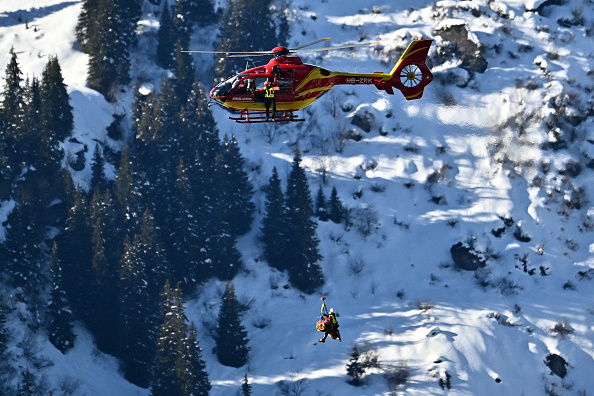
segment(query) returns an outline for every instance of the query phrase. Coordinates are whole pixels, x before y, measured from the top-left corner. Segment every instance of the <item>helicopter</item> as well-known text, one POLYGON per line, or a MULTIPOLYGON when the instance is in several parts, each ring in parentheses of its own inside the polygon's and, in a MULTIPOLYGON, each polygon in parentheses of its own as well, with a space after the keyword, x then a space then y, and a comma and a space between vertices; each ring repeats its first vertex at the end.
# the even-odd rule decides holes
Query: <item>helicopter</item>
POLYGON ((239 112, 238 116, 227 117, 239 123, 286 122, 306 121, 295 113, 308 106, 322 97, 337 85, 372 85, 390 95, 394 95, 394 88, 402 92, 406 100, 413 100, 421 98, 425 87, 434 79, 425 61, 433 40, 419 38, 412 40, 390 73, 377 72, 371 73, 356 73, 336 72, 317 66, 303 63, 300 57, 294 54, 306 52, 325 51, 367 46, 379 45, 379 42, 357 44, 309 49, 303 48, 331 39, 325 38, 290 49, 280 45, 269 51, 241 52, 201 51, 184 51, 195 53, 213 53, 233 57, 273 56, 271 60, 265 65, 248 69, 218 83, 210 92, 210 98, 216 103, 230 110, 239 112), (272 82, 276 88, 275 92, 276 112, 271 120, 266 116, 264 94, 265 82, 272 82))

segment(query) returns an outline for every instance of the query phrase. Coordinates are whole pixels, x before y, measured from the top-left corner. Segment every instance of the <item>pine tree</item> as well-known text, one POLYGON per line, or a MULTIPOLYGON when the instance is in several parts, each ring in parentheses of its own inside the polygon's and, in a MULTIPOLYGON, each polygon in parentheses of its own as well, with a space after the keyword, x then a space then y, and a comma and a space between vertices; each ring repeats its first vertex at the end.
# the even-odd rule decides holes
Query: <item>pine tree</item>
POLYGON ((204 259, 203 248, 205 243, 204 226, 205 219, 202 213, 195 213, 193 207, 195 200, 193 196, 188 176, 188 171, 183 161, 180 157, 177 170, 176 190, 171 199, 173 208, 170 220, 168 238, 171 254, 173 278, 185 285, 193 284, 205 280, 206 270, 202 266, 204 259))
POLYGON ((85 28, 80 28, 83 39, 82 45, 85 52, 89 54, 87 82, 90 88, 94 89, 103 94, 109 101, 115 101, 120 86, 127 84, 130 79, 129 75, 130 63, 129 55, 131 46, 135 43, 136 39, 134 31, 140 14, 140 3, 136 1, 106 0, 100 0, 97 5, 88 16, 85 28))
MULTIPOLYGON (((235 237, 232 233, 230 224, 227 215, 228 206, 231 202, 224 198, 227 197, 222 186, 218 184, 211 184, 211 196, 207 197, 206 206, 207 214, 205 227, 204 229, 207 236, 205 243, 206 254, 205 265, 209 270, 209 274, 214 276, 221 280, 230 280, 238 273, 241 263, 241 253, 237 250, 235 237), (213 195, 221 193, 221 198, 213 195)), ((214 179, 218 182, 224 184, 226 171, 225 166, 219 157, 215 160, 214 179)))
POLYGON ((326 208, 326 199, 323 192, 322 185, 320 184, 316 195, 315 208, 315 214, 317 218, 321 221, 327 221, 329 217, 328 212, 326 208))
POLYGON ((244 379, 242 383, 241 392, 241 396, 251 396, 252 392, 251 384, 249 384, 248 379, 247 373, 245 373, 244 379))
POLYGON ((177 36, 171 15, 170 9, 167 2, 164 2, 163 9, 160 18, 160 23, 157 35, 156 64, 162 68, 172 70, 175 65, 175 48, 177 41, 177 36))
POLYGON ((42 73, 42 77, 40 90, 41 98, 41 116, 42 128, 38 144, 39 145, 37 165, 52 185, 52 180, 58 173, 63 155, 63 151, 60 147, 60 143, 70 136, 74 124, 73 109, 69 102, 69 96, 63 80, 61 69, 57 57, 50 57, 42 73))
POLYGON ((16 53, 12 47, 10 51, 11 58, 7 66, 6 71, 1 112, 3 122, 0 126, 0 130, 4 138, 6 153, 11 159, 11 164, 13 167, 20 163, 20 154, 17 158, 17 153, 21 151, 20 143, 22 138, 25 106, 24 99, 24 89, 22 85, 23 80, 16 53))
POLYGON ((28 164, 33 164, 35 168, 38 168, 37 157, 43 154, 39 152, 42 148, 37 146, 43 135, 42 102, 40 80, 33 77, 30 83, 27 81, 25 88, 25 113, 23 131, 25 135, 21 144, 23 153, 23 161, 28 164))
POLYGON ((197 396, 208 396, 211 386, 206 369, 205 363, 202 357, 202 352, 197 337, 197 330, 195 324, 192 322, 188 330, 189 334, 187 340, 187 355, 190 365, 191 380, 188 389, 189 390, 188 395, 197 396))
POLYGON ((48 309, 49 322, 48 327, 49 340, 60 352, 65 353, 74 346, 76 336, 73 329, 74 325, 74 318, 68 305, 65 291, 63 290, 62 279, 62 270, 57 249, 57 244, 54 242, 51 255, 51 269, 52 283, 50 293, 50 299, 48 309))
POLYGON ((16 366, 11 358, 9 348, 9 337, 12 333, 6 325, 7 315, 9 308, 5 305, 4 301, 0 300, 0 394, 5 395, 12 395, 15 391, 10 384, 15 376, 15 372, 16 366))
POLYGON ((21 202, 17 204, 8 218, 9 227, 4 244, 0 244, 0 250, 4 250, 6 270, 11 286, 22 289, 26 296, 30 296, 41 291, 43 280, 43 276, 41 264, 42 251, 41 247, 42 237, 42 231, 39 224, 35 220, 33 213, 35 209, 33 203, 29 201, 26 197, 22 197, 21 202))
POLYGON ((152 396, 200 396, 207 395, 211 387, 205 368, 205 364, 201 356, 201 350, 198 344, 195 327, 193 324, 188 328, 181 298, 181 289, 179 285, 172 290, 168 280, 162 295, 164 321, 159 330, 159 335, 157 339, 156 360, 154 368, 152 391, 152 396))
POLYGON ((97 190, 104 191, 107 185, 107 181, 105 177, 104 170, 105 162, 102 155, 100 145, 96 143, 91 164, 91 168, 92 172, 90 184, 91 191, 97 190))
POLYGON ((17 387, 15 396, 34 396, 41 395, 43 391, 39 382, 39 380, 34 373, 27 369, 21 372, 21 378, 17 387))
POLYGON ((63 271, 63 285, 76 317, 86 320, 90 317, 88 291, 93 283, 91 266, 92 258, 92 231, 88 223, 88 207, 86 195, 81 189, 77 188, 72 206, 70 208, 64 231, 58 236, 59 256, 63 271))
POLYGON ((176 64, 176 75, 175 88, 178 100, 182 103, 186 101, 191 93, 193 81, 195 80, 195 68, 192 56, 188 52, 183 52, 184 48, 181 41, 178 41, 175 52, 176 64))
POLYGON ((363 385, 362 377, 365 371, 363 364, 359 361, 360 355, 359 349, 356 344, 352 348, 349 362, 346 366, 347 376, 350 378, 346 381, 350 384, 354 386, 359 386, 363 385))
POLYGON ((281 182, 276 167, 273 170, 272 175, 265 190, 265 214, 262 223, 261 234, 261 239, 264 245, 264 255, 270 266, 282 271, 287 269, 285 257, 285 252, 286 246, 285 239, 284 202, 284 195, 282 191, 281 182))
POLYGON ((305 172, 301 166, 301 156, 297 148, 293 161, 292 169, 289 175, 285 200, 286 242, 286 259, 291 283, 298 289, 306 293, 312 293, 324 283, 323 274, 318 262, 322 258, 318 250, 319 241, 316 234, 316 223, 312 220, 313 210, 310 191, 305 172))
MULTIPOLYGON (((274 20, 271 16, 272 0, 228 0, 225 9, 219 23, 219 27, 221 34, 221 40, 218 51, 252 51, 269 50, 277 46, 278 42, 274 20)), ((215 64, 215 76, 222 78, 242 70, 245 65, 245 60, 241 58, 217 57, 215 64)))
POLYGON ((117 202, 122 210, 123 213, 127 214, 131 213, 134 190, 133 174, 134 170, 130 152, 130 148, 127 144, 123 149, 118 168, 116 174, 114 184, 114 194, 117 202))
POLYGON ((277 5, 278 25, 278 45, 288 47, 291 34, 291 29, 289 21, 291 10, 291 5, 289 0, 283 0, 277 5))
POLYGON ((238 143, 234 135, 230 139, 225 135, 222 145, 222 150, 220 155, 222 176, 218 179, 221 183, 218 190, 222 200, 226 201, 225 205, 227 215, 225 220, 230 224, 230 231, 233 236, 243 235, 251 228, 251 224, 255 210, 255 204, 251 201, 253 194, 253 188, 248 179, 248 176, 245 170, 245 162, 239 148, 238 143))
POLYGON ((158 324, 158 314, 159 304, 158 300, 148 294, 149 278, 147 274, 148 269, 143 261, 141 252, 143 245, 138 234, 132 243, 127 236, 124 242, 124 251, 119 272, 119 318, 118 329, 119 349, 117 353, 125 364, 125 376, 130 382, 145 388, 149 386, 154 356, 154 346, 158 324))
POLYGON ((345 210, 343 205, 340 199, 339 199, 336 187, 333 187, 328 203, 329 219, 336 223, 340 223, 344 218, 344 214, 345 210))
POLYGON ((235 293, 235 289, 231 284, 227 284, 225 292, 222 298, 218 321, 218 326, 215 338, 216 345, 215 350, 218 359, 221 364, 232 367, 241 367, 247 362, 249 349, 248 344, 247 333, 240 321, 240 308, 235 293))

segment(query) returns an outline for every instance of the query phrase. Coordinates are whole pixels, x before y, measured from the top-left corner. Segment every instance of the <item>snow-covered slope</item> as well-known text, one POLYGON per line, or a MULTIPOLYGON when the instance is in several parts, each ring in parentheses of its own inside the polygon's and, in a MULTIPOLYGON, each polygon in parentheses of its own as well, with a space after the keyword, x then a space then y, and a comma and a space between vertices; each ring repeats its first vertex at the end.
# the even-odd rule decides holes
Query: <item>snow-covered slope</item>
MULTIPOLYGON (((199 337, 213 389, 211 395, 235 395, 247 371, 255 396, 279 393, 278 381, 294 383, 294 395, 389 395, 385 372, 410 372, 395 394, 518 395, 562 394, 583 395, 594 392, 594 213, 590 191, 593 179, 594 117, 585 117, 592 107, 594 10, 591 1, 570 1, 560 6, 540 2, 498 1, 419 1, 405 5, 373 1, 293 0, 293 46, 330 36, 334 45, 363 40, 381 40, 383 50, 338 51, 302 59, 338 71, 389 71, 411 37, 422 36, 436 39, 429 59, 436 77, 421 100, 407 103, 399 93, 391 97, 369 87, 339 87, 303 112, 306 123, 279 126, 272 142, 267 140, 265 126, 234 125, 222 109, 213 108, 221 134, 235 134, 251 170, 250 175, 257 189, 266 183, 275 165, 285 181, 296 145, 301 149, 313 193, 322 181, 321 167, 328 171, 325 195, 335 186, 345 206, 371 219, 369 229, 320 222, 318 228, 326 284, 318 294, 307 296, 285 287, 286 278, 259 260, 258 225, 238 242, 246 268, 234 282, 239 300, 251 305, 242 322, 249 331, 250 363, 239 370, 221 366, 211 352, 214 342, 210 333, 224 285, 214 281, 199 288, 186 303, 188 318, 199 325, 199 337), (470 73, 455 59, 446 60, 437 50, 446 40, 434 30, 461 24, 469 27, 471 40, 481 43, 488 66, 484 73, 470 73), (365 345, 376 349, 382 368, 369 371, 363 387, 347 385, 345 368, 353 344, 365 345), (322 294, 339 314, 343 342, 314 343, 321 333, 314 332, 322 294), (471 272, 456 269, 449 249, 459 242, 473 247, 487 260, 487 267, 471 272), (544 362, 550 354, 562 356, 568 363, 565 379, 552 374, 544 362), (332 133, 347 127, 362 138, 347 141, 341 153, 336 152, 332 133), (369 133, 351 124, 354 116, 368 114, 372 123, 369 133), (557 121, 562 113, 576 122, 556 134, 557 121), (563 21, 581 16, 584 23, 564 28, 563 21), (552 329, 566 323, 571 333, 563 336, 552 329), (333 117, 333 101, 340 106, 333 117)), ((2 0, 0 7, 0 65, 7 64, 10 46, 14 46, 24 73, 40 75, 48 54, 58 54, 75 111, 76 140, 92 147, 97 141, 117 148, 120 142, 111 141, 104 132, 114 110, 102 97, 85 87, 86 56, 76 49, 73 32, 81 2, 58 0, 2 0)), ((39 352, 56 363, 41 371, 56 388, 64 377, 76 382, 79 395, 144 395, 149 393, 124 382, 115 361, 96 352, 82 327, 75 349, 62 356, 46 341, 39 352)), ((208 46, 214 38, 203 32, 194 39, 196 46, 208 46)), ((149 75, 141 57, 134 60, 135 72, 149 75)), ((13 202, 0 202, 0 221, 12 208, 13 202)), ((156 27, 149 14, 142 25, 149 32, 156 27)), ((212 60, 199 57, 202 75, 212 60)), ((253 199, 262 210, 264 195, 258 191, 253 199)), ((89 179, 87 168, 76 175, 83 184, 89 179)), ((128 92, 119 105, 124 109, 132 96, 128 92)), ((72 156, 79 148, 66 144, 66 152, 72 156)), ((15 329, 18 338, 26 337, 27 330, 15 329)))

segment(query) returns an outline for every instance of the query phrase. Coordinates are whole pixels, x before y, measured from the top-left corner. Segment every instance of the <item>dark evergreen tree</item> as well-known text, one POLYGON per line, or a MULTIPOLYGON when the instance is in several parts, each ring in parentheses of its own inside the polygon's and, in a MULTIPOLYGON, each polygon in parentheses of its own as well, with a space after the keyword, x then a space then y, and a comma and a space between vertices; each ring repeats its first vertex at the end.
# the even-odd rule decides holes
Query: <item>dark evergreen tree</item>
POLYGON ((95 8, 87 16, 86 27, 77 29, 81 32, 83 48, 89 55, 87 82, 90 88, 94 89, 105 95, 108 100, 115 101, 120 86, 127 84, 130 80, 129 76, 130 62, 129 56, 131 47, 136 43, 135 28, 140 15, 140 2, 135 0, 122 1, 118 0, 100 0, 95 8))
POLYGON ((175 51, 177 40, 177 33, 173 24, 173 21, 168 3, 164 2, 163 9, 160 18, 160 23, 157 35, 156 64, 162 68, 172 70, 175 65, 175 51))
MULTIPOLYGON (((214 5, 212 0, 176 0, 176 5, 177 13, 183 16, 183 20, 190 26, 196 23, 200 24, 200 26, 205 26, 214 23, 216 20, 216 16, 214 10, 214 5)), ((191 34, 191 31, 190 31, 185 34, 191 34)))
POLYGON ((81 44, 85 53, 89 51, 91 47, 90 40, 96 33, 99 28, 97 25, 97 16, 99 12, 99 7, 102 0, 82 0, 81 11, 78 18, 78 22, 75 29, 77 41, 81 44))
POLYGON ((193 206, 195 202, 189 180, 186 167, 181 157, 177 169, 176 191, 171 198, 173 209, 170 223, 168 237, 170 247, 173 278, 185 285, 193 284, 205 280, 207 270, 202 266, 204 259, 203 248, 205 244, 204 226, 204 214, 193 212, 193 206))
POLYGON ((227 214, 228 206, 231 202, 226 199, 228 195, 224 193, 224 188, 226 171, 225 166, 218 156, 215 162, 214 176, 214 180, 222 184, 211 184, 212 189, 206 202, 207 220, 205 227, 206 238, 205 242, 206 256, 205 262, 210 274, 221 280, 230 280, 238 273, 241 263, 241 255, 236 246, 236 241, 231 229, 227 214), (220 192, 221 196, 217 196, 220 192))
POLYGON ((286 259, 291 283, 298 289, 306 293, 312 293, 324 283, 322 271, 318 263, 321 258, 318 249, 319 241, 316 234, 316 223, 312 220, 313 210, 310 191, 305 172, 301 166, 301 156, 297 148, 293 161, 292 169, 289 175, 285 197, 286 245, 286 259))
POLYGON ((328 212, 329 219, 336 223, 340 223, 344 218, 345 209, 339 197, 337 192, 336 187, 333 187, 328 203, 328 212))
POLYGON ((264 245, 264 255, 270 266, 282 271, 287 269, 285 255, 286 243, 284 213, 284 196, 276 167, 273 170, 272 175, 265 190, 265 214, 262 223, 261 234, 261 239, 264 245))
POLYGON ((118 168, 116 174, 114 184, 114 193, 116 200, 124 214, 130 215, 133 207, 134 183, 134 168, 130 152, 130 148, 127 144, 123 149, 118 168))
POLYGON ((18 172, 17 165, 21 162, 22 158, 20 154, 22 147, 20 147, 23 131, 25 105, 24 100, 24 92, 22 74, 14 47, 10 51, 11 58, 6 68, 4 90, 2 93, 2 125, 0 125, 0 129, 4 141, 6 153, 11 160, 9 164, 14 169, 12 173, 18 172))
POLYGON ((202 358, 196 335, 196 329, 193 324, 188 328, 181 298, 181 289, 179 285, 173 290, 167 280, 162 297, 164 301, 163 308, 164 321, 160 328, 157 340, 156 360, 153 379, 152 396, 198 396, 207 395, 211 387, 202 358))
POLYGON ((0 299, 0 394, 5 395, 9 395, 13 394, 15 390, 11 387, 10 383, 15 375, 15 368, 10 358, 9 345, 9 330, 6 325, 6 316, 8 312, 8 307, 0 299))
POLYGON ((33 203, 23 196, 20 202, 15 207, 8 218, 8 223, 9 227, 4 243, 0 245, 0 251, 4 250, 4 254, 0 253, 5 257, 5 268, 11 285, 15 288, 21 288, 25 295, 29 297, 41 291, 41 289, 44 279, 41 264, 42 248, 41 250, 42 234, 42 230, 39 224, 35 219, 34 214, 35 209, 33 203))
POLYGON ((248 341, 246 331, 240 320, 240 308, 235 293, 235 289, 231 284, 227 284, 225 292, 222 298, 220 311, 218 318, 218 326, 215 337, 216 346, 215 351, 218 359, 221 364, 232 367, 241 367, 247 362, 249 349, 247 345, 248 341))
POLYGON ((218 179, 220 182, 219 194, 221 199, 225 201, 226 211, 227 215, 225 221, 229 223, 231 235, 235 236, 244 234, 251 228, 251 224, 255 210, 255 204, 251 201, 253 194, 253 187, 249 181, 248 176, 245 170, 245 162, 239 148, 237 141, 233 135, 230 140, 226 135, 222 143, 222 149, 220 157, 221 163, 222 177, 218 179))
POLYGON ((359 361, 360 355, 359 349, 356 344, 352 348, 349 362, 346 366, 347 376, 350 378, 346 381, 350 384, 355 386, 359 386, 363 385, 362 377, 364 374, 365 370, 362 362, 359 361))
POLYGON ((176 66, 176 75, 175 88, 177 97, 180 102, 181 103, 185 102, 188 98, 192 89, 192 85, 196 77, 195 68, 192 56, 188 52, 183 52, 184 48, 182 45, 181 41, 178 41, 175 52, 176 66))
POLYGON ((138 251, 140 260, 144 263, 147 273, 148 284, 147 287, 148 295, 155 300, 159 299, 161 287, 170 276, 168 260, 160 238, 158 234, 154 219, 148 207, 144 212, 141 222, 137 241, 139 245, 138 251))
POLYGON ((76 336, 73 329, 74 325, 74 318, 70 309, 62 283, 62 270, 57 249, 57 244, 54 243, 51 254, 51 266, 50 268, 52 279, 50 294, 50 300, 48 306, 48 315, 49 319, 48 328, 49 340, 60 352, 65 353, 74 346, 76 336))
POLYGON ((104 191, 107 186, 107 182, 104 171, 105 162, 102 154, 100 145, 96 143, 91 164, 91 168, 92 172, 91 179, 90 183, 91 191, 99 190, 100 191, 104 191))
POLYGON ((37 376, 28 369, 22 371, 20 380, 16 390, 15 396, 41 396, 44 391, 37 376))
POLYGON ((63 80, 61 68, 57 58, 51 56, 42 73, 41 88, 40 86, 42 128, 38 144, 40 148, 38 152, 36 165, 42 172, 42 176, 48 179, 50 187, 60 183, 54 183, 55 178, 57 177, 63 155, 63 151, 58 144, 70 136, 74 124, 73 119, 73 109, 69 102, 69 96, 63 80))
POLYGON ((283 0, 278 3, 277 7, 278 27, 278 45, 288 47, 291 34, 291 29, 289 21, 291 10, 291 5, 289 0, 283 0))
POLYGON ((93 280, 91 264, 93 252, 92 247, 92 230, 88 223, 88 206, 85 192, 77 188, 72 206, 70 208, 64 231, 58 236, 59 256, 63 271, 63 285, 76 317, 86 321, 92 313, 89 307, 92 303, 89 298, 88 291, 92 287, 93 280))
MULTIPOLYGON (((254 51, 269 50, 279 45, 276 33, 275 18, 271 17, 271 6, 272 0, 229 0, 219 22, 219 26, 221 39, 218 50, 223 52, 232 51, 254 51)), ((245 68, 245 58, 216 57, 215 66, 215 75, 219 78, 223 78, 240 71, 245 68)))
POLYGON ((250 396, 252 395, 252 391, 251 384, 249 384, 248 379, 247 373, 246 372, 242 383, 241 392, 241 396, 250 396))
POLYGON ((41 88, 39 80, 34 77, 31 82, 27 81, 25 88, 25 113, 23 131, 24 137, 21 143, 22 148, 23 162, 29 164, 33 164, 35 168, 38 168, 37 159, 39 156, 44 157, 43 146, 39 146, 38 142, 42 141, 43 131, 42 104, 41 88))
POLYGON ((124 363, 125 376, 131 382, 144 388, 148 387, 150 383, 155 352, 154 348, 158 323, 159 302, 154 297, 150 297, 148 291, 149 278, 147 272, 146 264, 142 259, 142 252, 143 244, 139 235, 136 235, 133 242, 126 236, 124 243, 124 251, 119 272, 120 279, 119 296, 118 350, 117 354, 124 363))
POLYGON ((326 208, 326 200, 321 183, 316 194, 315 207, 315 214, 317 218, 321 221, 327 221, 329 217, 328 212, 326 208))
POLYGON ((196 396, 208 396, 211 386, 206 369, 205 363, 202 357, 202 352, 197 337, 197 330, 195 325, 191 322, 188 332, 189 334, 187 340, 187 358, 190 364, 190 378, 187 395, 196 396))

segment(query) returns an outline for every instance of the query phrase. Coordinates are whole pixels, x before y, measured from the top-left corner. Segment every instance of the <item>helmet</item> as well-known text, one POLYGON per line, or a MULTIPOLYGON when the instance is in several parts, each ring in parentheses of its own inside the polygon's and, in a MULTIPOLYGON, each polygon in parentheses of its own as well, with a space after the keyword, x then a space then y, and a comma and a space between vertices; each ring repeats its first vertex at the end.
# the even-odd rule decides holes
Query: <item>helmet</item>
POLYGON ((266 80, 265 83, 265 85, 269 85, 270 83, 270 81, 266 80))
POLYGON ((329 313, 334 313, 335 312, 333 308, 330 308, 329 313))

